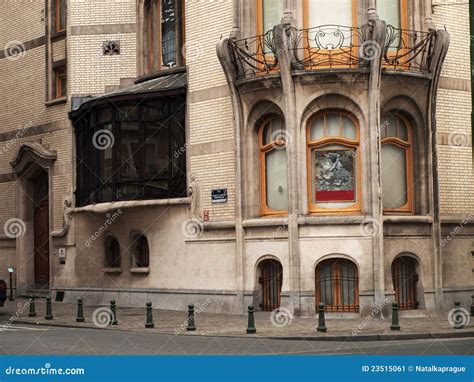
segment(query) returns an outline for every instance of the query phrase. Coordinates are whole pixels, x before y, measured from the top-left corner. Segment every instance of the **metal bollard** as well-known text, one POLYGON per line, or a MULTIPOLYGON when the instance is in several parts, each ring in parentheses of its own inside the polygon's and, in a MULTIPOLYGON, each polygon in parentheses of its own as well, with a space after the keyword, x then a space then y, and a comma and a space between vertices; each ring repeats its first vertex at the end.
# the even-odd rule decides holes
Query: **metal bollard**
POLYGON ((83 304, 83 300, 82 298, 78 298, 77 301, 77 313, 76 322, 84 322, 85 320, 84 315, 83 304))
POLYGON ((320 303, 318 307, 318 324, 317 331, 320 332, 327 332, 327 328, 325 322, 325 307, 324 303, 320 303))
POLYGON ((146 303, 146 320, 145 327, 148 328, 154 328, 153 315, 152 308, 152 304, 153 303, 150 302, 146 303))
POLYGON ((37 316, 35 308, 35 301, 34 297, 31 297, 29 300, 29 304, 30 304, 29 308, 29 312, 28 316, 31 317, 35 317, 37 316))
POLYGON ((113 300, 110 303, 110 305, 111 319, 109 325, 118 325, 117 317, 116 302, 117 301, 113 300))
POLYGON ((248 334, 255 334, 256 332, 255 322, 254 315, 254 309, 253 305, 249 305, 248 308, 248 323, 247 330, 246 330, 248 334))
POLYGON ((45 320, 51 320, 53 319, 52 306, 51 297, 49 296, 47 297, 46 298, 46 309, 45 320))
POLYGON ((188 305, 188 324, 186 328, 187 331, 195 331, 196 329, 195 322, 194 309, 194 305, 190 304, 192 305, 188 305))
POLYGON ((399 319, 398 309, 399 310, 398 304, 397 302, 393 302, 392 305, 392 322, 390 328, 392 330, 400 330, 399 319))

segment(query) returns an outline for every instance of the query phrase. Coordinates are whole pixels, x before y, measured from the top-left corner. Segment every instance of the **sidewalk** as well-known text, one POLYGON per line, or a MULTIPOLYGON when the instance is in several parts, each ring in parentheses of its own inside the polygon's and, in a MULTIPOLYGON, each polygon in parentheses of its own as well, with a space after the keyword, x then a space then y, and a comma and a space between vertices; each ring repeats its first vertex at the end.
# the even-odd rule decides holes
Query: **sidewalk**
POLYGON ((118 326, 107 326, 109 315, 104 306, 84 306, 85 323, 76 323, 77 305, 53 302, 53 320, 45 320, 45 299, 36 300, 36 317, 28 317, 29 305, 27 299, 18 299, 14 301, 6 301, 5 306, 0 309, 0 329, 17 324, 31 324, 85 328, 93 328, 110 330, 140 331, 176 335, 204 335, 208 336, 249 337, 289 339, 357 341, 366 341, 400 339, 447 338, 474 337, 474 317, 471 317, 469 324, 463 329, 452 329, 447 316, 408 318, 400 318, 401 331, 390 331, 391 320, 362 317, 356 319, 334 318, 326 318, 327 333, 316 332, 317 319, 283 316, 275 319, 269 312, 255 312, 256 334, 246 334, 247 316, 206 313, 197 313, 195 319, 197 330, 193 332, 186 331, 187 319, 187 311, 153 310, 154 329, 145 329, 146 308, 129 308, 117 307, 118 326))

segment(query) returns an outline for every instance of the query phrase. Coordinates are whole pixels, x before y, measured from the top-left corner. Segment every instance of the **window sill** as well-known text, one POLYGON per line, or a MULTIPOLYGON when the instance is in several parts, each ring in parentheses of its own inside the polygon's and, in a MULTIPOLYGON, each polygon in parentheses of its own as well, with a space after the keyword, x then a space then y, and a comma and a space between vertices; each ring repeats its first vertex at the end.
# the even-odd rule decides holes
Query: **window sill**
POLYGON ((51 36, 51 40, 52 42, 56 42, 56 41, 64 39, 66 36, 66 31, 65 29, 61 31, 54 31, 51 36))
POLYGON ((122 269, 117 267, 108 267, 103 269, 103 272, 109 274, 114 274, 121 273, 122 271, 122 269))
POLYGON ((67 97, 63 97, 61 98, 55 99, 45 102, 45 106, 48 107, 67 103, 67 97))
POLYGON ((150 268, 148 267, 135 267, 130 269, 130 273, 135 274, 149 274, 150 270, 150 268))
POLYGON ((344 225, 359 224, 363 222, 367 217, 362 215, 354 215, 346 214, 344 215, 337 215, 315 216, 300 216, 298 219, 298 224, 303 225, 344 225))
POLYGON ((413 215, 384 215, 383 220, 387 223, 426 223, 428 224, 433 223, 433 217, 429 215, 417 215, 419 216, 413 215))

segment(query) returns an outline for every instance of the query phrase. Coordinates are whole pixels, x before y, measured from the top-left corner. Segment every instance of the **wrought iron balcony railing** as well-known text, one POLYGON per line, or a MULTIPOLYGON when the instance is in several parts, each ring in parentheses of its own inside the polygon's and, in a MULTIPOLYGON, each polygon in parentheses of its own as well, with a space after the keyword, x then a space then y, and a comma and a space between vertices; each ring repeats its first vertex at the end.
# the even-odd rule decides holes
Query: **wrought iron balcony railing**
POLYGON ((324 25, 307 29, 299 29, 291 28, 289 44, 294 66, 299 69, 344 68, 348 68, 352 69, 367 66, 367 61, 372 55, 377 54, 372 48, 370 44, 370 27, 368 24, 359 28, 336 25, 324 25))
POLYGON ((433 48, 435 32, 422 32, 398 29, 388 24, 387 28, 386 43, 383 58, 383 63, 385 68, 404 70, 425 73, 429 73, 433 48))
POLYGON ((277 50, 273 36, 273 29, 264 34, 244 39, 230 41, 230 45, 232 61, 239 79, 257 76, 260 74, 268 74, 271 72, 279 72, 279 64, 277 54, 277 50))

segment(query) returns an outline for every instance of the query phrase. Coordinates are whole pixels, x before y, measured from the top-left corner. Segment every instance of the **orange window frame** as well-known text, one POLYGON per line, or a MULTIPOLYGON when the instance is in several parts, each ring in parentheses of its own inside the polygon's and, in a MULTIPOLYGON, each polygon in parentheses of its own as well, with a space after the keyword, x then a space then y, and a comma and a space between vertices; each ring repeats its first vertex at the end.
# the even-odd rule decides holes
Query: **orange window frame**
MULTIPOLYGON (((55 91, 54 98, 57 99, 62 98, 66 95, 62 95, 63 90, 62 83, 62 79, 66 79, 66 84, 67 82, 67 78, 66 67, 59 67, 54 70, 55 84, 55 91)), ((65 90, 67 91, 67 87, 65 90)))
POLYGON ((267 206, 266 181, 266 163, 265 159, 267 154, 276 149, 275 146, 283 148, 284 146, 286 151, 286 144, 283 140, 277 141, 273 141, 264 145, 263 141, 263 134, 266 127, 272 120, 276 118, 280 118, 283 125, 284 122, 282 118, 273 116, 265 119, 261 124, 259 130, 259 135, 258 139, 259 145, 259 151, 260 155, 259 159, 260 165, 260 208, 262 216, 281 215, 286 215, 288 212, 288 210, 273 210, 267 206))
MULTIPOLYGON (((255 58, 259 61, 267 61, 269 65, 274 64, 275 60, 273 55, 264 53, 265 47, 263 37, 264 34, 268 32, 263 30, 263 11, 264 13, 263 4, 263 0, 256 0, 256 36, 260 36, 258 42, 262 46, 260 46, 262 53, 255 58)), ((263 73, 264 65, 260 63, 257 66, 263 71, 256 75, 265 75, 264 71, 263 73)), ((278 69, 270 70, 270 73, 280 72, 278 69)), ((256 48, 258 52, 258 47, 256 47, 256 48)), ((280 1, 276 0, 274 1, 280 1)))
MULTIPOLYGON (((303 41, 309 41, 309 34, 308 29, 318 26, 316 25, 309 25, 309 9, 308 4, 310 0, 303 0, 303 20, 304 36, 303 41)), ((352 25, 346 27, 357 27, 357 0, 352 0, 352 25)), ((358 41, 357 35, 354 33, 352 37, 353 41, 351 42, 352 46, 351 53, 354 57, 358 57, 359 52, 357 47, 358 41)), ((309 60, 310 51, 315 49, 305 45, 304 50, 305 60, 309 60)), ((338 64, 336 65, 327 65, 321 66, 318 68, 344 68, 348 65, 338 64)), ((322 50, 322 52, 327 52, 328 56, 340 54, 342 52, 339 48, 331 51, 322 50)))
POLYGON ((61 20, 61 5, 66 8, 66 5, 65 0, 54 0, 55 7, 54 12, 54 19, 55 17, 54 24, 54 28, 56 33, 60 33, 65 31, 66 26, 66 22, 65 20, 61 20), (63 21, 64 25, 62 28, 61 24, 61 21, 63 21))
MULTIPOLYGON (((306 130, 307 154, 307 191, 309 212, 316 214, 356 214, 361 212, 362 208, 361 166, 360 159, 361 154, 359 149, 360 143, 360 127, 356 118, 351 114, 347 112, 335 109, 317 113, 309 119, 306 130), (326 208, 318 207, 318 203, 314 202, 313 193, 313 167, 313 151, 321 147, 328 146, 333 144, 343 146, 354 150, 356 154, 354 160, 354 164, 356 187, 356 200, 352 206, 340 208, 326 208), (324 131, 326 134, 326 116, 329 114, 339 114, 342 122, 342 117, 349 117, 355 125, 356 129, 356 140, 351 140, 341 136, 329 136, 325 135, 321 140, 311 141, 311 129, 313 122, 316 118, 324 117, 324 131)), ((334 203, 344 203, 344 201, 339 202, 337 201, 334 203)))
MULTIPOLYGON (((412 131, 411 126, 407 119, 398 113, 394 115, 397 120, 397 137, 387 137, 381 140, 381 146, 389 144, 395 145, 405 150, 406 174, 406 182, 407 202, 402 206, 398 208, 384 208, 383 212, 387 214, 406 213, 413 213, 413 179, 412 148, 412 131), (407 128, 408 141, 404 141, 398 137, 399 135, 399 128, 398 119, 402 120, 407 128)), ((383 189, 383 183, 382 185, 382 191, 383 189)))

